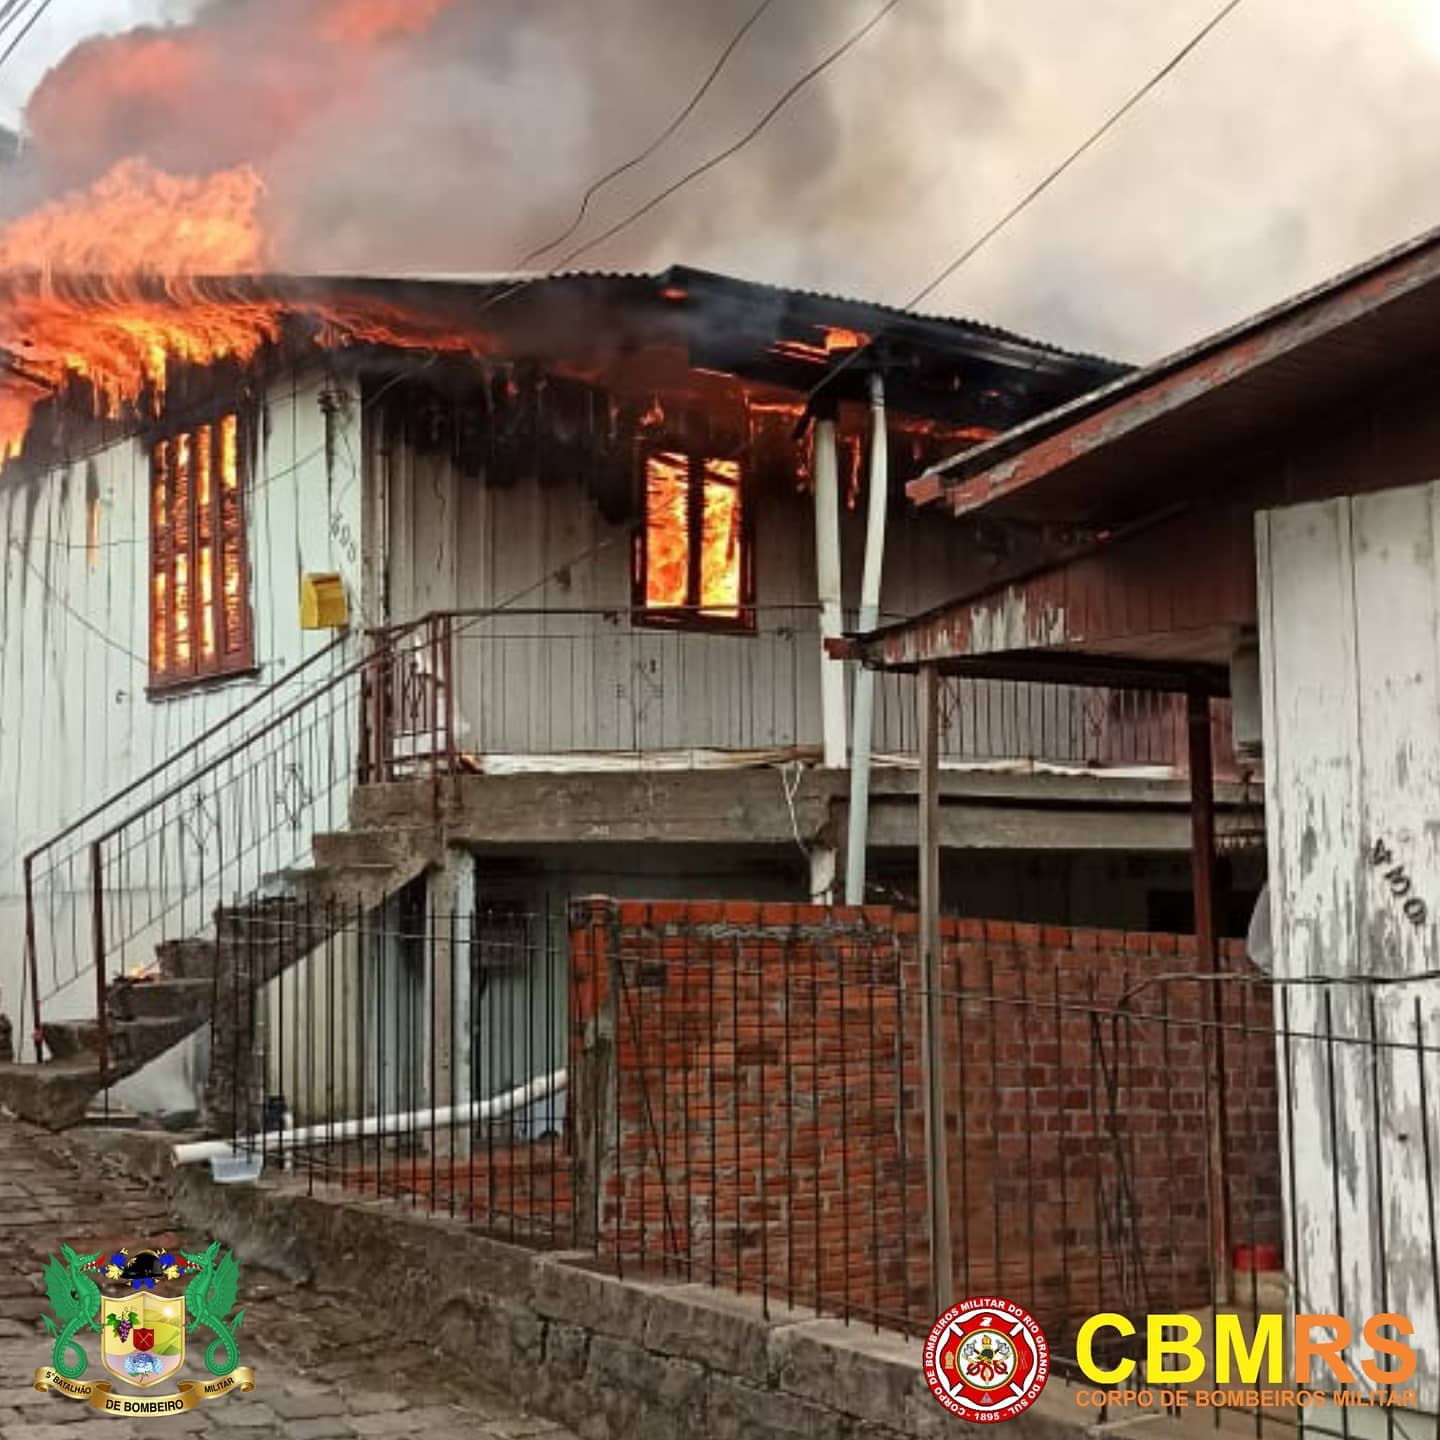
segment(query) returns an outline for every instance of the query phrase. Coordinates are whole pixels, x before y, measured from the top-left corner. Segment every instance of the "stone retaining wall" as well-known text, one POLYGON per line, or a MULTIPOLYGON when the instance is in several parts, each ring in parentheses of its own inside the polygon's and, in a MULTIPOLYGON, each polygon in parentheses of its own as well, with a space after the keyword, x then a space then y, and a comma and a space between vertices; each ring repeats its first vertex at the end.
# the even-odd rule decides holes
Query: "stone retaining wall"
MULTIPOLYGON (((398 1213, 392 1207, 314 1196, 283 1182, 215 1187, 202 1166, 172 1173, 173 1205, 182 1221, 269 1265, 285 1264, 321 1287, 352 1293, 357 1305, 374 1305, 377 1326, 402 1324, 415 1336, 429 1335, 460 1371, 591 1440, 933 1440, 970 1428, 943 1412, 928 1392, 920 1369, 921 1342, 773 1306, 767 1318, 760 1301, 707 1287, 599 1273, 589 1255, 536 1253, 481 1237, 459 1223, 398 1213)), ((1080 1440, 1084 1417, 1055 1380, 1037 1405, 1006 1428, 1013 1440, 1080 1440)))

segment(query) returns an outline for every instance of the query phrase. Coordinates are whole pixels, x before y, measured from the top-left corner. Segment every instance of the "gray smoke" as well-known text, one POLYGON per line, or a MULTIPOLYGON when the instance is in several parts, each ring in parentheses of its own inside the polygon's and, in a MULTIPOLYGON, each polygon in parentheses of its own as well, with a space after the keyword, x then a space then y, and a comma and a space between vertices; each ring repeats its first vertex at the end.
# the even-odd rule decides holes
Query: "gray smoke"
MULTIPOLYGON (((757 0, 452 0, 421 35, 391 35, 362 48, 320 39, 316 27, 332 0, 217 0, 183 23, 84 44, 41 83, 27 117, 34 141, 7 196, 12 210, 87 183, 130 154, 185 174, 251 161, 267 179, 266 219, 276 265, 323 272, 468 272, 504 269, 567 224, 587 182, 648 144, 688 97, 757 0), (141 63, 160 44, 187 58, 180 76, 141 63)), ((974 315, 1061 343, 1144 360, 1267 304, 1432 223, 1430 184, 1440 143, 1440 5, 1433 0, 1251 0, 1097 148, 924 307, 974 315)), ((789 107, 753 146, 578 263, 583 268, 647 269, 677 261, 899 304, 1002 212, 1204 22, 1219 0, 1010 0, 907 0, 861 45, 789 107)), ((876 11, 882 0, 777 0, 688 125, 660 154, 603 194, 579 240, 595 233, 745 130, 797 75, 876 11)))

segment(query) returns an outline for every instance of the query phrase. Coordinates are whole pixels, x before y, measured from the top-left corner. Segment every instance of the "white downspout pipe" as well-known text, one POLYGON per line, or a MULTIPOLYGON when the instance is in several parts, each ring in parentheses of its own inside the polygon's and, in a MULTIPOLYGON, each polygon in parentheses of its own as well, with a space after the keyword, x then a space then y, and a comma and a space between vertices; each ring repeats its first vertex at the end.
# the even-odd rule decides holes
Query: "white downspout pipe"
POLYGON ((276 1131, 232 1140, 201 1141, 178 1144, 173 1149, 173 1164, 179 1166, 247 1152, 278 1154, 288 1149, 367 1137, 411 1133, 433 1127, 437 1129, 511 1114, 566 1088, 567 1072, 562 1069, 489 1099, 457 1106, 385 1114, 276 1131))
POLYGON ((839 496, 836 427, 834 418, 823 418, 816 421, 814 441, 814 490, 817 590, 820 613, 820 664, 823 765, 831 769, 844 769, 847 756, 844 662, 828 656, 826 641, 839 638, 843 631, 839 529, 839 496))
MULTIPOLYGON (((885 396, 883 378, 877 369, 870 377, 872 436, 866 535, 858 626, 861 633, 871 632, 878 624, 889 491, 885 396)), ((854 691, 854 732, 846 864, 845 898, 848 905, 864 904, 875 677, 874 670, 861 666, 856 673, 854 691)))

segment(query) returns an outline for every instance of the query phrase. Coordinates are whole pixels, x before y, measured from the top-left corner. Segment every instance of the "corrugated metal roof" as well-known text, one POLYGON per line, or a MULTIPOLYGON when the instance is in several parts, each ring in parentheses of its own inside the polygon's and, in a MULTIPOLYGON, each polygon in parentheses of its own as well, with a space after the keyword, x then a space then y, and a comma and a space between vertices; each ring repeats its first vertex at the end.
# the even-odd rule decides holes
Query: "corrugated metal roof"
POLYGON ((1322 393, 1319 380, 1333 388, 1371 373, 1394 354, 1391 342, 1403 340, 1411 349, 1431 334, 1437 300, 1419 298, 1413 293, 1440 278, 1440 230, 1439 226, 1210 337, 1036 417, 937 466, 910 486, 910 498, 921 504, 945 499, 958 515, 983 508, 996 513, 1020 513, 1019 492, 1026 492, 1025 518, 1058 518, 1036 487, 1042 479, 1066 472, 1076 483, 1066 485, 1065 519, 1073 520, 1096 508, 1074 497, 1083 470, 1088 483, 1115 482, 1124 470, 1162 463, 1179 411, 1195 417, 1195 438, 1212 447, 1322 393), (1377 324, 1378 313, 1393 306, 1387 322, 1377 324), (1116 453, 1124 438, 1127 461, 1116 453))
POLYGON ((727 295, 738 300, 800 302, 837 312, 844 311, 853 319, 862 313, 871 320, 867 333, 885 328, 875 323, 877 319, 922 329, 979 339, 1032 356, 1053 357, 1068 369, 1075 365, 1107 378, 1128 373, 1130 366, 1095 354, 1070 350, 971 318, 913 312, 882 302, 742 278, 674 263, 659 272, 600 270, 485 272, 402 272, 330 274, 300 274, 250 277, 259 283, 384 286, 390 284, 413 286, 455 286, 487 291, 513 287, 540 287, 573 283, 620 284, 648 283, 660 290, 679 287, 708 296, 727 295))

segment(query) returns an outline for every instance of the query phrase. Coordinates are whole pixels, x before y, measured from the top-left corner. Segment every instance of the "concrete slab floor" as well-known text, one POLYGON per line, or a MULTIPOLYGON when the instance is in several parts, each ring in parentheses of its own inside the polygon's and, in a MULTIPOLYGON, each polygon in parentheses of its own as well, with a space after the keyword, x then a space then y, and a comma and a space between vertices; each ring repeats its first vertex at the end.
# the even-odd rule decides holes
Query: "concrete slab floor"
MULTIPOLYGON (((335 1297, 317 1294, 290 1276, 243 1265, 240 1302, 247 1308, 240 1339, 241 1361, 257 1374, 254 1393, 226 1395, 184 1414, 156 1419, 103 1418, 105 1440, 198 1434, 258 1440, 339 1440, 343 1437, 425 1436, 427 1440, 575 1440, 570 1431, 523 1413, 427 1347, 425 1337, 409 1334, 402 1317, 357 1311, 335 1297)), ((82 1403, 33 1389, 34 1371, 50 1362, 51 1342, 39 1318, 49 1310, 41 1272, 46 1257, 67 1243, 80 1252, 176 1245, 195 1251, 211 1237, 175 1235, 161 1196, 59 1137, 0 1116, 0 1436, 0 1440, 80 1440, 76 1423, 100 1419, 82 1403)), ((105 1378, 98 1357, 99 1336, 92 1333, 85 1344, 90 1360, 85 1380, 105 1378)), ((189 1356, 180 1378, 208 1378, 189 1356)))

